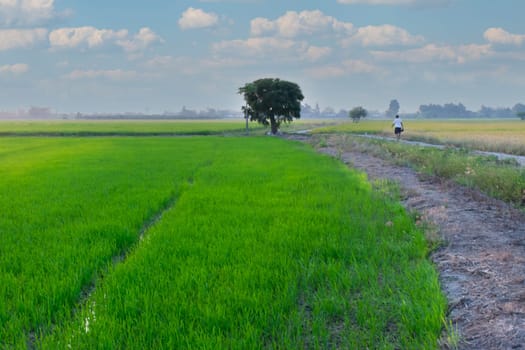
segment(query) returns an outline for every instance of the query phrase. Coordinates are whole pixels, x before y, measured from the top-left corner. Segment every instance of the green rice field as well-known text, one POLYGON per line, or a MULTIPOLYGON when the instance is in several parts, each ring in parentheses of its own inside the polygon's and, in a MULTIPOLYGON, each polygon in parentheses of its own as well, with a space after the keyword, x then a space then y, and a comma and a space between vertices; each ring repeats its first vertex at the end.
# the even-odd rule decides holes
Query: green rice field
POLYGON ((428 261, 428 244, 412 218, 389 192, 387 183, 371 185, 363 174, 351 170, 335 159, 317 154, 309 145, 271 137, 72 137, 0 137, 0 146, 0 316, 0 348, 5 349, 332 349, 437 349, 444 323, 446 306, 433 265, 428 261))

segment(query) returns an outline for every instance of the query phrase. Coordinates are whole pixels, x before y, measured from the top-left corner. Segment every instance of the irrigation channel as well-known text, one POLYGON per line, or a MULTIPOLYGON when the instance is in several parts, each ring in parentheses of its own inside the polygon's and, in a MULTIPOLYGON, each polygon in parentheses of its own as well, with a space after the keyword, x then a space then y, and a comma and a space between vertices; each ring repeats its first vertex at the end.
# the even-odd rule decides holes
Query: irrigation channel
MULTIPOLYGON (((423 147, 431 147, 436 148, 443 149, 450 146, 448 146, 437 144, 432 144, 418 141, 404 140, 402 139, 398 141, 393 138, 383 136, 371 135, 363 134, 365 135, 356 135, 360 137, 376 139, 395 142, 400 142, 411 145, 423 147)), ((525 156, 513 155, 504 153, 481 151, 477 150, 473 150, 472 153, 477 155, 488 156, 496 156, 499 160, 514 159, 521 167, 525 166, 525 156)))
MULTIPOLYGON (((403 205, 431 228, 431 234, 443 243, 430 256, 440 274, 440 281, 448 302, 447 329, 444 333, 441 345, 442 349, 525 349, 525 236, 525 214, 512 206, 461 186, 439 180, 421 176, 413 170, 353 149, 350 145, 341 145, 336 135, 331 135, 318 151, 340 159, 349 166, 365 172, 371 181, 386 180, 397 182, 401 189, 403 205)), ((306 135, 291 135, 287 137, 317 145, 316 135, 306 135)), ((427 147, 441 147, 437 145, 415 143, 427 147)), ((524 157, 517 157, 521 165, 524 157)))
MULTIPOLYGON (((400 142, 405 144, 423 147, 429 147, 443 149, 450 146, 439 144, 433 144, 424 142, 407 140, 401 139, 402 140, 397 140, 391 137, 381 136, 377 135, 363 134, 352 134, 352 135, 360 137, 380 140, 394 142, 400 142)), ((477 155, 490 156, 494 156, 501 160, 514 159, 520 166, 525 167, 525 156, 514 155, 510 154, 494 152, 482 151, 477 150, 473 150, 470 152, 477 155)), ((294 134, 301 135, 308 135, 312 130, 301 130, 294 132, 294 134)))

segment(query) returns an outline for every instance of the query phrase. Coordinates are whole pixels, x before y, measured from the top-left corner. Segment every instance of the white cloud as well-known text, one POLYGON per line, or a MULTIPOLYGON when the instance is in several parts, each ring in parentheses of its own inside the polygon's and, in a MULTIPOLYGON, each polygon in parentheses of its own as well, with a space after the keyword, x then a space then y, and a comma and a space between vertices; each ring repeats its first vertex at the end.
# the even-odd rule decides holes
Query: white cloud
POLYGON ((164 41, 156 33, 149 28, 145 27, 140 29, 138 33, 131 38, 127 30, 122 30, 98 29, 94 27, 86 26, 87 27, 66 28, 62 28, 52 31, 49 35, 50 44, 53 49, 96 48, 111 45, 115 45, 120 47, 129 53, 135 53, 145 49, 154 43, 164 41))
POLYGON ((117 40, 126 38, 128 34, 127 30, 123 30, 117 31, 105 29, 99 29, 88 26, 83 27, 56 29, 49 34, 50 43, 52 48, 70 48, 85 47, 92 48, 102 46, 110 42, 117 40))
POLYGON ((422 63, 438 61, 442 61, 462 64, 470 61, 479 60, 484 57, 491 56, 493 52, 490 45, 476 45, 476 44, 456 46, 439 46, 434 44, 430 44, 423 47, 404 51, 372 51, 371 54, 376 58, 381 60, 414 63, 422 63))
POLYGON ((251 22, 251 34, 255 36, 260 36, 268 32, 272 32, 276 30, 277 26, 275 22, 269 20, 269 19, 259 17, 254 19, 251 22))
POLYGON ((106 78, 106 79, 119 81, 132 79, 137 77, 137 72, 133 71, 129 71, 117 69, 115 70, 76 70, 72 72, 65 76, 66 79, 73 80, 87 79, 106 78))
POLYGON ((244 59, 237 57, 212 57, 204 59, 197 59, 194 57, 189 57, 181 56, 177 57, 169 56, 157 56, 145 62, 144 66, 150 71, 148 74, 157 78, 164 79, 172 74, 193 75, 201 75, 203 74, 207 76, 214 73, 221 72, 226 69, 233 69, 238 70, 239 67, 246 66, 253 64, 253 59, 244 59))
POLYGON ((412 35, 404 29, 391 25, 383 25, 379 26, 368 26, 359 28, 356 34, 341 41, 344 47, 348 46, 352 43, 359 43, 365 46, 377 46, 400 45, 412 45, 424 42, 424 38, 419 35, 412 35))
POLYGON ((135 35, 132 39, 124 40, 118 40, 117 43, 119 46, 123 47, 125 51, 130 52, 134 52, 144 50, 152 44, 158 42, 163 42, 162 38, 161 38, 153 31, 149 28, 145 27, 140 29, 139 33, 135 35))
POLYGON ((258 36, 277 33, 280 36, 291 38, 301 35, 309 35, 326 32, 340 32, 344 34, 350 33, 353 29, 353 24, 339 21, 333 17, 324 14, 318 10, 312 11, 303 11, 301 12, 289 11, 274 21, 271 21, 265 18, 256 18, 251 21, 251 35, 258 36))
POLYGON ((525 35, 513 34, 510 33, 501 28, 488 28, 484 34, 484 38, 491 43, 498 44, 503 44, 520 46, 525 40, 525 35))
POLYGON ((310 68, 306 70, 307 74, 313 77, 322 79, 339 77, 356 74, 375 74, 383 72, 381 69, 367 62, 360 60, 344 60, 341 64, 335 65, 329 65, 310 68))
POLYGON ((483 59, 481 58, 492 56, 494 53, 490 45, 468 44, 470 45, 461 45, 456 48, 458 57, 457 60, 458 63, 465 63, 468 61, 473 61, 483 59))
POLYGON ((19 63, 17 64, 0 66, 0 74, 12 74, 17 75, 25 73, 29 71, 29 66, 26 64, 19 63))
POLYGON ((297 45, 295 41, 289 39, 268 37, 261 38, 257 37, 258 38, 250 38, 246 40, 238 40, 224 41, 214 44, 212 48, 216 52, 225 52, 227 53, 234 52, 239 55, 244 56, 261 56, 274 54, 277 55, 280 53, 296 48, 297 45))
POLYGON ((331 54, 332 53, 332 49, 328 47, 309 46, 306 50, 306 57, 311 61, 318 61, 318 60, 331 54))
POLYGON ((49 20, 56 16, 54 8, 54 0, 0 0, 0 21, 7 25, 20 24, 34 24, 49 20))
POLYGON ((33 46, 38 42, 46 40, 47 34, 47 30, 42 28, 37 29, 28 29, 30 30, 14 29, 0 30, 0 51, 21 48, 28 48, 33 46))
POLYGON ((178 22, 181 29, 188 29, 203 28, 213 26, 218 23, 218 16, 213 13, 207 13, 201 9, 197 9, 190 7, 184 12, 178 22))
POLYGON ((314 62, 328 56, 332 53, 332 48, 310 45, 305 41, 296 41, 291 39, 279 37, 256 37, 243 40, 224 41, 214 44, 212 48, 215 55, 214 61, 218 60, 223 64, 232 56, 231 53, 235 51, 235 56, 241 59, 246 58, 264 59, 267 62, 284 62, 295 61, 293 62, 307 61, 314 62))
MULTIPOLYGON (((244 40, 238 40, 224 41, 214 44, 212 48, 215 54, 220 56, 222 54, 227 57, 231 57, 233 51, 237 57, 254 57, 258 59, 264 58, 267 62, 274 61, 288 61, 293 60, 298 62, 303 60, 312 61, 316 61, 329 55, 332 53, 332 49, 328 47, 313 46, 304 41, 296 41, 291 39, 279 37, 257 37, 244 40)), ((225 59, 220 59, 223 63, 225 59)))

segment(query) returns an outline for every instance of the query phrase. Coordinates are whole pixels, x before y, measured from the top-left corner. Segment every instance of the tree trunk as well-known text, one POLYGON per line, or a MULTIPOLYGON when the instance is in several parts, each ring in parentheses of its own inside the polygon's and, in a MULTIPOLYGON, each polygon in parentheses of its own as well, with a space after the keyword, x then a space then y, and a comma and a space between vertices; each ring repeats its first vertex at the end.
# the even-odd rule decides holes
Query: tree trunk
POLYGON ((274 118, 270 118, 271 134, 273 135, 277 134, 279 126, 275 120, 274 118))

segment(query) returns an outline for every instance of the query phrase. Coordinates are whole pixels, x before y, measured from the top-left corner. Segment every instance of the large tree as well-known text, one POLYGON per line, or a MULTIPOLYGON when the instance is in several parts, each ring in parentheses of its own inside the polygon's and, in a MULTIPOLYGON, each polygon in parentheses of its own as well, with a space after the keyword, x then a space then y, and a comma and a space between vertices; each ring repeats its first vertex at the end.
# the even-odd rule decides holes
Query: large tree
POLYGON ((304 97, 299 86, 295 83, 274 78, 263 78, 250 83, 245 84, 243 87, 239 88, 239 93, 244 95, 246 104, 243 108, 245 115, 250 118, 250 121, 256 121, 266 126, 270 125, 272 134, 276 134, 282 122, 291 122, 295 118, 300 119, 301 103, 304 97))
POLYGON ((360 106, 354 108, 349 112, 349 116, 355 123, 359 122, 361 118, 365 118, 366 117, 368 113, 367 110, 360 106))
POLYGON ((390 118, 391 116, 392 118, 396 115, 397 115, 400 109, 400 107, 399 102, 395 99, 394 99, 390 101, 389 108, 386 112, 386 116, 390 118))

